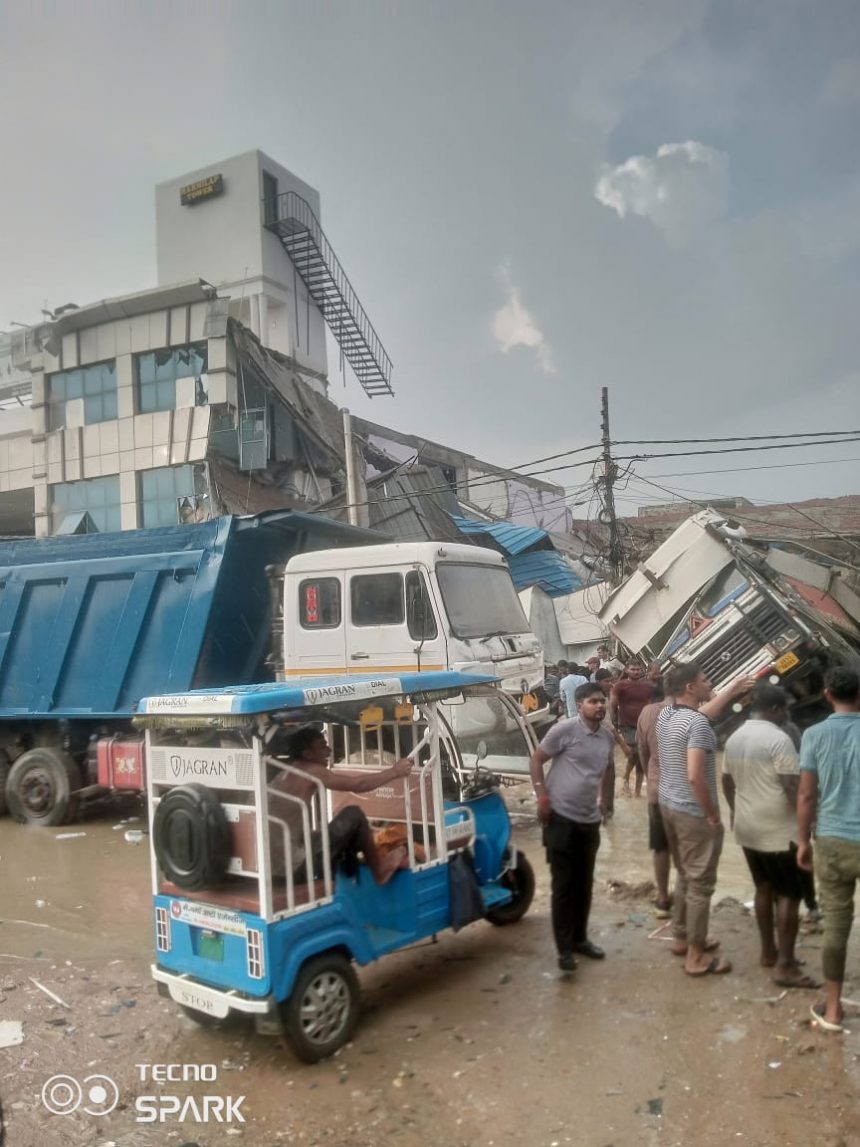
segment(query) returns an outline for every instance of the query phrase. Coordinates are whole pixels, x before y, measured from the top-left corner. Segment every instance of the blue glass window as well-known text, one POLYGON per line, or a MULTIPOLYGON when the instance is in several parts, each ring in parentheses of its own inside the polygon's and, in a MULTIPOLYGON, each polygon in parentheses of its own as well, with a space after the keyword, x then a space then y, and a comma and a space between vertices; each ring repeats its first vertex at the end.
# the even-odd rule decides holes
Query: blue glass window
POLYGON ((51 532, 55 533, 68 515, 88 512, 98 530, 103 533, 121 530, 120 484, 118 475, 53 485, 50 489, 51 532))
MULTIPOLYGON (((191 377, 198 378, 207 372, 207 346, 205 342, 182 347, 164 349, 135 356, 138 397, 137 411, 141 413, 176 409, 176 379, 191 377)), ((195 405, 206 405, 206 399, 202 387, 198 385, 195 405)))
POLYGON ((182 465, 141 471, 138 476, 139 491, 140 525, 145 528, 178 524, 181 519, 179 513, 179 500, 188 498, 195 505, 198 496, 205 494, 205 471, 203 466, 182 465))
POLYGON ((48 430, 56 430, 67 426, 66 405, 68 401, 82 398, 84 402, 84 423, 89 425, 117 418, 117 388, 115 363, 111 361, 49 375, 48 384, 48 430))

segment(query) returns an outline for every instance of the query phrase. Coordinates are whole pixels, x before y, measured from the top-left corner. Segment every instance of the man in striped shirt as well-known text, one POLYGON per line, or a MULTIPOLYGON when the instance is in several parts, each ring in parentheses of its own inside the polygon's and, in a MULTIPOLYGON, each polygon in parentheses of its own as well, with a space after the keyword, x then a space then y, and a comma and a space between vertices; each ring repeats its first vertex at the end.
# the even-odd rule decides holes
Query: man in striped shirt
POLYGON ((666 690, 670 703, 659 713, 656 729, 660 765, 659 800, 662 822, 677 875, 673 908, 673 953, 685 956, 685 973, 694 977, 731 972, 731 963, 713 954, 719 943, 708 938, 710 902, 715 886, 724 833, 717 794, 716 738, 709 719, 717 716, 735 696, 750 689, 751 679, 740 679, 728 690, 713 699, 710 682, 694 663, 675 666, 666 676, 666 690))

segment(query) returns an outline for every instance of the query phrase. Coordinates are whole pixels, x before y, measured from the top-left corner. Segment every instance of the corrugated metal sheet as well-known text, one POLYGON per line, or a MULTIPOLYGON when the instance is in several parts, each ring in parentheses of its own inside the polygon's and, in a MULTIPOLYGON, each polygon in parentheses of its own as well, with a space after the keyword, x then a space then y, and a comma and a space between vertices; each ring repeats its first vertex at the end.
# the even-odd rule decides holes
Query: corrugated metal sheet
POLYGON ((502 521, 482 522, 456 514, 451 514, 452 521, 464 535, 489 534, 506 554, 515 555, 542 544, 547 545, 549 541, 546 531, 537 528, 521 526, 502 521))
POLYGON ((445 487, 444 475, 440 469, 430 467, 406 470, 367 484, 371 526, 401 541, 421 540, 462 541, 462 534, 453 523, 451 510, 458 508, 454 494, 445 487))
POLYGON ((537 586, 551 597, 560 597, 571 593, 580 588, 582 583, 560 554, 551 550, 541 550, 533 553, 513 555, 508 558, 508 564, 516 588, 520 590, 528 586, 537 586))

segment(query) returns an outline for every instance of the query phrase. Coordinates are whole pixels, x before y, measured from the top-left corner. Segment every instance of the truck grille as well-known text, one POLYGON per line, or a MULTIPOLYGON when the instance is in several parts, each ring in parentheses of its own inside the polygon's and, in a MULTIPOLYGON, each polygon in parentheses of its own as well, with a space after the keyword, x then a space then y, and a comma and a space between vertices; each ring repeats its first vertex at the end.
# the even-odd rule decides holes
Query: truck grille
POLYGON ((787 627, 787 618, 767 601, 759 603, 747 613, 744 620, 739 620, 719 640, 700 655, 693 658, 714 686, 728 678, 766 644, 772 644, 787 627))

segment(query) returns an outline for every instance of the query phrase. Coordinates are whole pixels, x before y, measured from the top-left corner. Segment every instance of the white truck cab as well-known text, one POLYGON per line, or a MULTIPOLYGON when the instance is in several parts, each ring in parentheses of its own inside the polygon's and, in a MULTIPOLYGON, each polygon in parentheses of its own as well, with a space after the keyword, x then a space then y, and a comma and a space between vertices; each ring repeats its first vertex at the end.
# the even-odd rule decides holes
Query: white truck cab
POLYGON ((291 558, 283 570, 283 662, 274 668, 279 677, 353 673, 391 673, 451 670, 492 675, 501 679, 503 690, 519 697, 543 682, 543 649, 530 629, 503 556, 491 550, 473 546, 433 542, 405 542, 304 553, 291 558))

